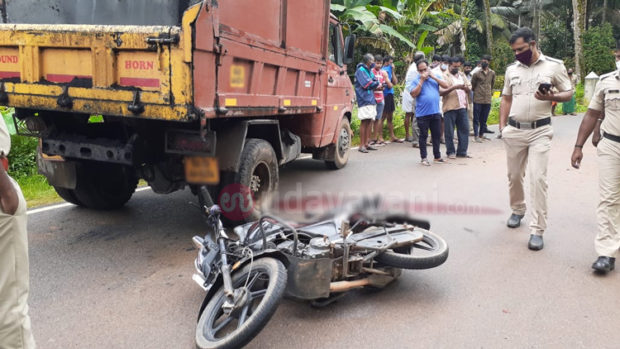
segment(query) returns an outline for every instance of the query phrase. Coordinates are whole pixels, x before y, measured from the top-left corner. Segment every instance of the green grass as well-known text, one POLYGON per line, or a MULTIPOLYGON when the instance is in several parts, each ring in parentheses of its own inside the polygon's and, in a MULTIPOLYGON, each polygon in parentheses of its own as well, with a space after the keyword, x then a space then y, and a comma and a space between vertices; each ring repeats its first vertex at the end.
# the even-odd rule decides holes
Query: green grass
POLYGON ((48 184, 47 179, 42 175, 36 174, 31 176, 23 177, 16 179, 20 186, 27 203, 27 207, 30 208, 55 203, 64 201, 56 193, 53 187, 48 184))

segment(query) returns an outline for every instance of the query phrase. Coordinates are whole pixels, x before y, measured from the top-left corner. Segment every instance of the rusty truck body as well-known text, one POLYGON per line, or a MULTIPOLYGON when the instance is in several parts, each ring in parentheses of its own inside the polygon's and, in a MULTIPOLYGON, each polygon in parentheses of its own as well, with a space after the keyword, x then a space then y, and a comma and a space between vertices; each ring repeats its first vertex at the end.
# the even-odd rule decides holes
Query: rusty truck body
POLYGON ((277 188, 278 166, 293 160, 303 153, 310 153, 335 170, 346 164, 351 136, 350 123, 354 95, 345 65, 352 59, 353 40, 343 38, 340 25, 330 13, 328 0, 289 1, 285 0, 188 1, 154 0, 123 0, 108 2, 89 0, 3 0, 0 30, 0 105, 15 107, 15 118, 40 139, 39 169, 65 200, 83 206, 102 209, 119 207, 129 200, 139 178, 145 179, 156 193, 169 193, 189 186, 194 189, 207 183, 213 197, 227 184, 238 183, 240 188, 249 188, 255 200, 277 188))

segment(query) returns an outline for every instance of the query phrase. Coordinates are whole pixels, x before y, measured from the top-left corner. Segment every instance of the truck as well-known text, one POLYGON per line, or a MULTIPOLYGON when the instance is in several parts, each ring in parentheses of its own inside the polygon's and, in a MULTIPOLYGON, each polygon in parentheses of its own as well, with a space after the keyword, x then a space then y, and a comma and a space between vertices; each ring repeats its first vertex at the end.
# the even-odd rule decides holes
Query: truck
POLYGON ((114 209, 122 206, 132 197, 139 179, 144 179, 155 193, 166 194, 189 187, 195 195, 205 186, 210 196, 217 199, 224 190, 229 201, 238 193, 251 202, 246 218, 255 219, 262 200, 278 187, 278 167, 308 153, 331 169, 339 169, 347 164, 351 139, 351 122, 354 93, 345 67, 353 58, 354 36, 343 37, 342 26, 330 12, 330 1, 244 0, 122 0, 108 1, 86 0, 0 0, 2 23, 0 27, 0 104, 15 108, 15 122, 40 139, 38 169, 63 199, 74 204, 95 209, 114 209))

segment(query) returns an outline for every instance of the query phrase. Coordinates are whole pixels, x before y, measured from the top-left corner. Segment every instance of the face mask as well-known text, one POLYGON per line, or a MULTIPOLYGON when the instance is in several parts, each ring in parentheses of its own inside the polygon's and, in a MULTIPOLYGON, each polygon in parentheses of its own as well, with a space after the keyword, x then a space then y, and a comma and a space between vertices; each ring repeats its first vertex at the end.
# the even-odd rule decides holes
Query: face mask
POLYGON ((441 65, 441 70, 443 71, 447 70, 448 66, 444 64, 441 65))
POLYGON ((371 63, 370 66, 371 70, 372 69, 377 65, 375 63, 371 63))
POLYGON ((532 55, 533 54, 532 50, 528 48, 527 50, 515 55, 516 59, 516 60, 525 65, 529 65, 531 61, 532 55))
POLYGON ((459 68, 454 68, 456 69, 451 69, 450 72, 452 75, 457 75, 459 70, 457 69, 459 68))
POLYGON ((616 61, 616 66, 619 71, 620 69, 620 61, 616 61))
POLYGON ((481 62, 481 67, 484 69, 488 68, 489 64, 490 63, 484 62, 482 64, 481 62))

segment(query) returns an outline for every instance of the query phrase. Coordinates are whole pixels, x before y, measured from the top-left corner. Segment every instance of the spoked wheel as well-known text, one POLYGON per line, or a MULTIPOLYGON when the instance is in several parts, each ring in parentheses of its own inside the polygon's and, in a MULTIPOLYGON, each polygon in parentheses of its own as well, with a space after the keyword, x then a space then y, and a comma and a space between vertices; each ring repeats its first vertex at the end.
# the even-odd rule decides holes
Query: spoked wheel
POLYGON ((287 280, 286 267, 279 261, 272 258, 262 258, 247 266, 233 274, 233 286, 235 290, 235 300, 231 310, 225 309, 226 297, 222 286, 209 301, 199 319, 196 331, 196 343, 198 348, 238 348, 245 345, 260 332, 274 313, 285 292, 287 280))
POLYGON ((398 268, 411 269, 426 269, 436 267, 444 263, 448 257, 449 251, 446 241, 432 232, 425 232, 422 240, 410 246, 400 247, 393 250, 389 250, 375 257, 376 260, 386 265, 398 268))

